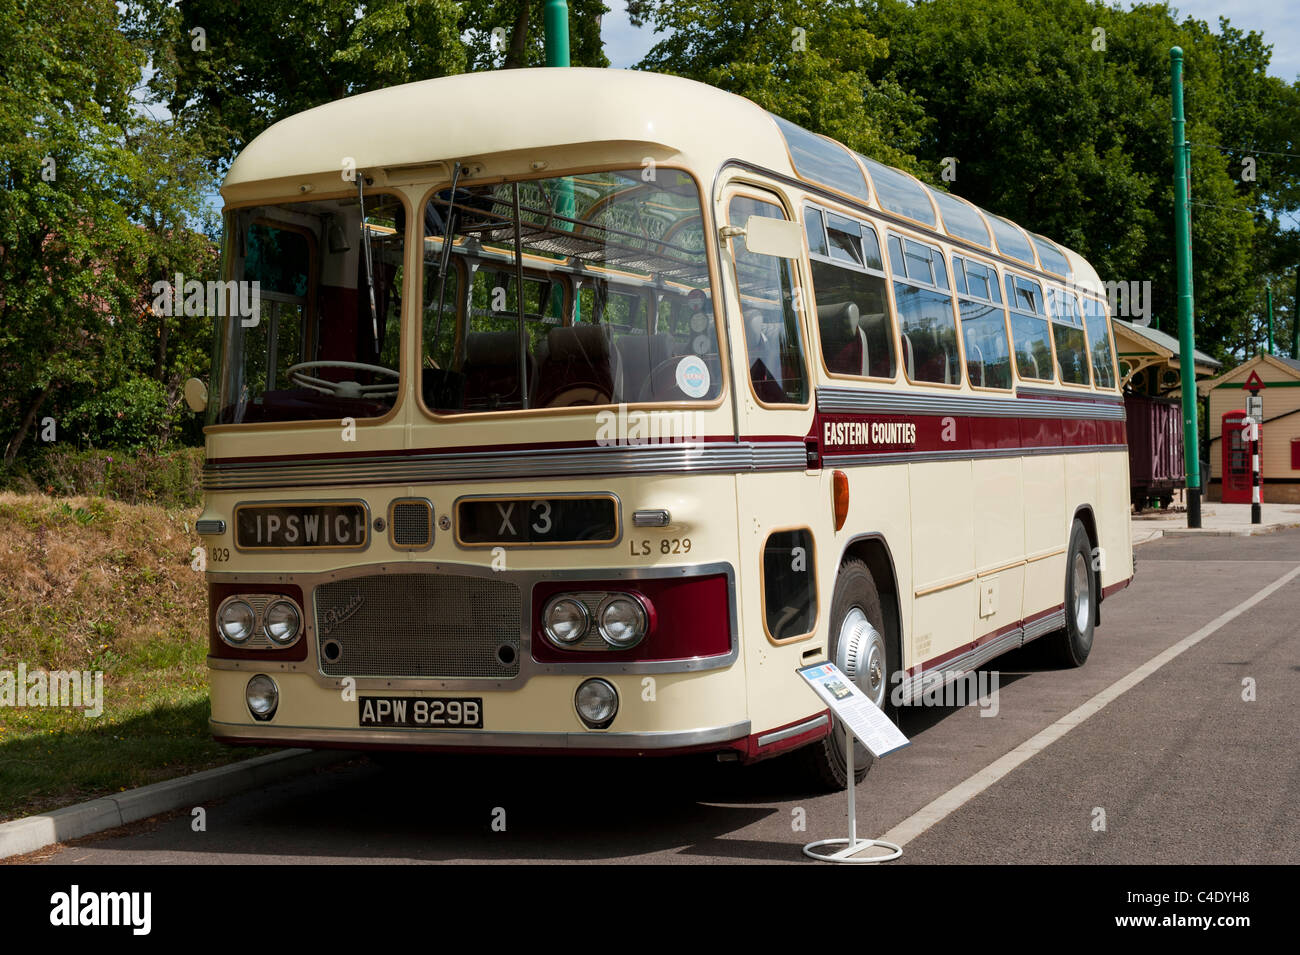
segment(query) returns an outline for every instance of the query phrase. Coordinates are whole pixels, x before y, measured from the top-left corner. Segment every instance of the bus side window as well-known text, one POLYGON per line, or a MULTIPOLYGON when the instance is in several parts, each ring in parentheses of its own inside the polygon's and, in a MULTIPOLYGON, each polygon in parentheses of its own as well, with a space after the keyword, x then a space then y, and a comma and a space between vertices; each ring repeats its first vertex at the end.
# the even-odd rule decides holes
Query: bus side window
POLYGON ((954 257, 954 275, 958 277, 958 301, 965 349, 968 377, 973 387, 1010 389, 1012 385, 1009 348, 1004 311, 1001 306, 997 276, 993 269, 980 263, 954 257))
POLYGON ((775 531, 768 537, 763 554, 763 581, 765 624, 770 638, 779 641, 807 635, 814 630, 817 617, 817 595, 812 533, 806 529, 775 531))
POLYGON ((903 366, 910 381, 960 384, 962 379, 952 298, 944 259, 940 250, 922 243, 892 235, 889 240, 903 366))
POLYGON ((1077 300, 1071 292, 1049 288, 1053 314, 1052 327, 1057 363, 1057 371, 1062 383, 1086 385, 1090 384, 1086 337, 1083 320, 1077 300))
POLYGON ((1114 362, 1112 353, 1105 304, 1092 298, 1084 297, 1084 311, 1086 330, 1095 386, 1099 388, 1115 388, 1114 362))
POLYGON ((861 377, 892 378, 896 375, 892 325, 889 318, 886 285, 876 235, 871 226, 828 213, 830 244, 828 248, 819 210, 809 207, 804 215, 807 226, 821 354, 827 370, 833 374, 861 377))
POLYGON ((1045 381, 1055 380, 1052 349, 1047 320, 1043 313, 1041 288, 1036 281, 1006 274, 1006 283, 1012 338, 1016 355, 1017 370, 1021 378, 1045 381))

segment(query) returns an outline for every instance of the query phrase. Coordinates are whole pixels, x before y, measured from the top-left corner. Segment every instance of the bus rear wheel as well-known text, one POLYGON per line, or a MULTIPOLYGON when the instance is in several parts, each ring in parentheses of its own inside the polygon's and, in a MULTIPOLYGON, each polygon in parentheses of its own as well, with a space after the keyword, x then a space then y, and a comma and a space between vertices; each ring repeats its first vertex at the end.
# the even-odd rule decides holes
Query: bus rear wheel
POLYGON ((1082 666, 1086 662, 1092 647, 1096 614, 1097 588, 1096 577, 1092 570, 1092 551, 1090 539, 1082 523, 1076 519, 1073 525, 1067 554, 1064 604, 1065 627, 1053 635, 1055 655, 1064 666, 1073 668, 1082 666))
MULTIPOLYGON (((896 652, 888 639, 879 593, 871 573, 862 561, 849 558, 839 570, 831 606, 829 658, 878 706, 895 718, 889 697, 890 676, 897 670, 896 652)), ((819 784, 830 790, 843 790, 847 784, 847 763, 843 725, 833 717, 831 734, 803 750, 806 768, 819 784)), ((854 783, 861 782, 870 770, 874 757, 856 738, 854 742, 854 783)))

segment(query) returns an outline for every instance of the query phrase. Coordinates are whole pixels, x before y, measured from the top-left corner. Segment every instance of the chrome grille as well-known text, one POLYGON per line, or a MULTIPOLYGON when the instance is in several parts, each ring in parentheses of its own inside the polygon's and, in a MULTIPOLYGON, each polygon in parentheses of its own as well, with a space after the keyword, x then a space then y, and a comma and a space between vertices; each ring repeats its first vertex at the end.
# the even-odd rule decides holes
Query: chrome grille
POLYGON ((403 500, 394 502, 391 513, 391 530, 394 546, 406 548, 425 548, 431 545, 433 519, 431 505, 425 500, 403 500))
POLYGON ((325 583, 314 590, 316 634, 321 671, 329 676, 381 676, 427 678, 513 678, 519 674, 522 598, 518 586, 507 581, 481 577, 402 573, 353 578, 325 583))

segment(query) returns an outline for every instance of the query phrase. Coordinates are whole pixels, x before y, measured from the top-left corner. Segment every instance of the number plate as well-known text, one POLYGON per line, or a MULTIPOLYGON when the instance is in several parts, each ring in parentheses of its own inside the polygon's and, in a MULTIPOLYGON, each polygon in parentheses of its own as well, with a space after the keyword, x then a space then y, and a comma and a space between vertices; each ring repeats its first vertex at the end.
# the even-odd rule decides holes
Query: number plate
POLYGON ((364 727, 401 727, 483 729, 483 707, 481 698, 373 697, 359 697, 359 726, 364 727))
POLYGON ((572 544, 611 544, 619 539, 618 504, 612 496, 587 498, 477 498, 463 499, 457 502, 457 530, 459 543, 472 546, 572 544))

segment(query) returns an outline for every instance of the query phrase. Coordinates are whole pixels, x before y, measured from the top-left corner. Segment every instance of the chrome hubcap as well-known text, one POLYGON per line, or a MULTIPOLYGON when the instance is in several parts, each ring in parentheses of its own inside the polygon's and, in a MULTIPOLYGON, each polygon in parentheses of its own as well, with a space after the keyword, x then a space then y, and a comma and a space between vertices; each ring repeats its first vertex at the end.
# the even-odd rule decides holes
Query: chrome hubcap
POLYGON ((1076 553, 1073 558, 1072 575, 1072 584, 1074 599, 1074 608, 1076 628, 1078 633, 1085 633, 1091 616, 1090 596, 1089 571, 1087 559, 1083 553, 1076 553))
POLYGON ((887 690, 885 645, 883 637, 872 625, 860 609, 855 607, 847 614, 841 626, 836 646, 836 665, 878 706, 884 706, 887 690))
MULTIPOLYGON (((835 655, 835 664, 854 684, 878 706, 883 708, 888 694, 887 661, 884 638, 872 625, 860 608, 854 607, 846 615, 837 636, 835 655)), ((833 725, 832 746, 844 757, 844 729, 837 718, 833 725)), ((855 739, 854 758, 857 767, 865 765, 870 753, 855 739)))

